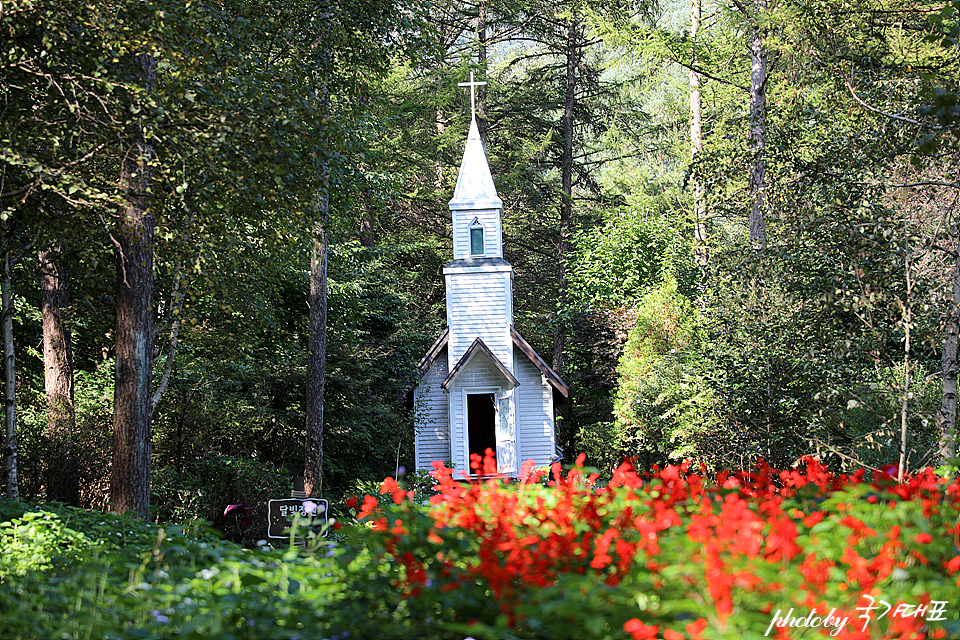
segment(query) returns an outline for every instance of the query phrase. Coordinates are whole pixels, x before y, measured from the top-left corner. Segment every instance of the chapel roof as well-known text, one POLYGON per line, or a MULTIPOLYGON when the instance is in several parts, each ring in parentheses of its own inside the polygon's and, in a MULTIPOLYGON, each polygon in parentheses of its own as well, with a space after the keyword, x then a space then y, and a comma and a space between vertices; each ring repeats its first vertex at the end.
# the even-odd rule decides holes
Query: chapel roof
MULTIPOLYGON (((510 330, 511 339, 515 346, 537 367, 557 393, 565 399, 564 403, 569 405, 570 389, 566 382, 560 377, 519 333, 512 324, 510 330)), ((449 338, 449 329, 446 328, 420 361, 417 366, 421 379, 432 368, 438 359, 447 350, 449 338)), ((465 361, 466 357, 461 357, 461 362, 465 361)))
POLYGON ((453 381, 468 364, 473 360, 475 356, 482 354, 490 361, 503 377, 507 380, 511 387, 519 386, 521 384, 513 374, 486 345, 480 337, 477 337, 471 345, 461 357, 451 370, 445 379, 441 382, 441 387, 446 390, 453 381))

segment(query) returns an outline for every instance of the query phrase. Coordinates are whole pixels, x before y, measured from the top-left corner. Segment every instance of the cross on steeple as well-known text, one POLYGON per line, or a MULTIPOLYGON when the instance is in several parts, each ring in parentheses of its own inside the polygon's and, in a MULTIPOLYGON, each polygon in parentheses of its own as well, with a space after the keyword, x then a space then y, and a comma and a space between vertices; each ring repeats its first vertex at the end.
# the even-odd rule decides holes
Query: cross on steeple
POLYGON ((472 70, 470 73, 470 82, 462 83, 458 83, 458 86, 464 87, 469 85, 471 94, 471 102, 472 120, 475 120, 475 87, 484 85, 488 84, 484 81, 476 82, 474 80, 474 74, 472 70))

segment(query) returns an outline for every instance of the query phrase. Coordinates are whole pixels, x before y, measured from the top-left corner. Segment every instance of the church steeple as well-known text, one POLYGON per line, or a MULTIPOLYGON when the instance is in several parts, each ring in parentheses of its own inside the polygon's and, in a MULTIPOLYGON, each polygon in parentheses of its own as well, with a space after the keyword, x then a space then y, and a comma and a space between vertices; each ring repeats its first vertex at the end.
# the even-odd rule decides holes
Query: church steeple
POLYGON ((448 204, 452 214, 454 249, 454 260, 485 258, 502 258, 502 224, 500 215, 503 204, 497 193, 487 160, 484 146, 476 122, 474 87, 487 83, 473 81, 473 72, 469 83, 459 83, 460 86, 469 86, 471 90, 471 105, 472 119, 453 197, 448 204))
POLYGON ((454 210, 479 209, 502 209, 502 201, 498 196, 489 167, 483 145, 476 122, 472 120, 461 165, 453 197, 449 202, 449 209, 454 210))

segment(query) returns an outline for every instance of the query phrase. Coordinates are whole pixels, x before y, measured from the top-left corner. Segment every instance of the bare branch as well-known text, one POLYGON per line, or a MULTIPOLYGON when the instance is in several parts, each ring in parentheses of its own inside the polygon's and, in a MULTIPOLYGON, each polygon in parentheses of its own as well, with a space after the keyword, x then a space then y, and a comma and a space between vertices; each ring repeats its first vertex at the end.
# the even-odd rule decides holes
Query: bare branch
POLYGON ((857 95, 849 80, 844 81, 853 98, 866 109, 873 112, 893 120, 903 122, 924 128, 936 130, 943 130, 943 126, 931 125, 919 121, 894 114, 887 113, 867 103, 857 95))
POLYGON ((867 469, 878 473, 882 473, 882 470, 876 468, 866 464, 859 460, 843 453, 831 445, 827 444, 816 438, 811 440, 824 447, 843 458, 867 469))
POLYGON ((696 65, 688 64, 678 59, 674 59, 673 62, 690 71, 693 71, 707 78, 739 89, 748 93, 750 91, 749 87, 715 76, 696 65))
POLYGON ((122 280, 124 285, 129 287, 126 271, 126 265, 127 259, 122 247, 122 246, 112 233, 108 233, 109 238, 116 247, 120 261, 122 280))
POLYGON ((871 184, 882 185, 891 188, 911 188, 925 186, 941 186, 956 189, 960 189, 960 184, 951 182, 929 181, 923 181, 919 182, 894 184, 878 183, 860 183, 863 184, 871 184))
POLYGON ((940 245, 936 243, 932 245, 932 248, 940 251, 945 253, 950 256, 955 258, 959 255, 957 250, 949 249, 940 245))

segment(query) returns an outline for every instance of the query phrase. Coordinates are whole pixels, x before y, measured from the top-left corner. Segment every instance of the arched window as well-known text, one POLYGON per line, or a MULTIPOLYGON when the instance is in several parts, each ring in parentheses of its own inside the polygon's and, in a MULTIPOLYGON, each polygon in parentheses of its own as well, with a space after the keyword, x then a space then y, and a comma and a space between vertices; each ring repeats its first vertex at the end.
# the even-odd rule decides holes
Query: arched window
POLYGON ((483 227, 478 218, 475 217, 469 228, 470 236, 470 256, 480 256, 484 255, 484 244, 483 227))

